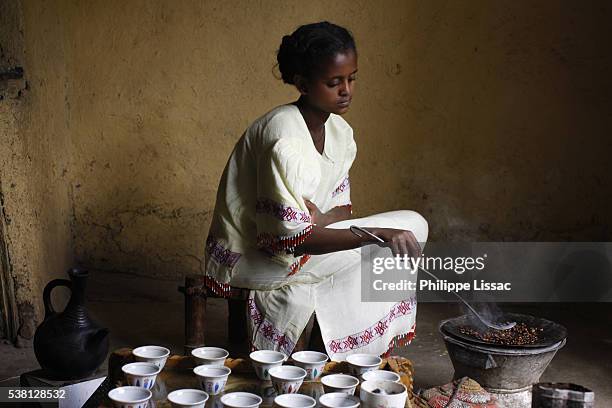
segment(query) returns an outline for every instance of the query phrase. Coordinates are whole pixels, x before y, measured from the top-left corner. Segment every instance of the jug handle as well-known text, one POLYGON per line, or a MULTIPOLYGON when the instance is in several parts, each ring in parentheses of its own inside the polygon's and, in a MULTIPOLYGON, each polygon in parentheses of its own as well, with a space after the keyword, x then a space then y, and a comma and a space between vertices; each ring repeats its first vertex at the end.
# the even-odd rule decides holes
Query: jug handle
POLYGON ((65 286, 71 289, 71 281, 64 279, 56 279, 51 281, 45 286, 43 294, 43 299, 45 310, 45 315, 44 319, 47 319, 56 313, 53 307, 51 300, 51 292, 55 287, 60 286, 65 286))

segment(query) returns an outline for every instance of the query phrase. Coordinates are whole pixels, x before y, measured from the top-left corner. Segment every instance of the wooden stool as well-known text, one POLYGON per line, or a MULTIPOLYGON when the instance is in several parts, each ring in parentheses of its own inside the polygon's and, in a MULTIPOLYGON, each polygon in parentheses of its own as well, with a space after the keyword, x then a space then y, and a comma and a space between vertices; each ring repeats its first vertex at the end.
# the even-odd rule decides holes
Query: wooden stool
MULTIPOLYGON (((185 335, 184 354, 189 356, 193 349, 204 346, 205 345, 206 323, 206 303, 208 298, 222 298, 207 288, 205 284, 205 275, 190 275, 185 277, 185 286, 179 286, 178 290, 185 295, 185 335)), ((240 348, 243 348, 247 342, 246 310, 246 304, 248 297, 249 289, 237 289, 231 292, 228 302, 228 310, 229 314, 228 323, 228 338, 230 345, 240 348)))

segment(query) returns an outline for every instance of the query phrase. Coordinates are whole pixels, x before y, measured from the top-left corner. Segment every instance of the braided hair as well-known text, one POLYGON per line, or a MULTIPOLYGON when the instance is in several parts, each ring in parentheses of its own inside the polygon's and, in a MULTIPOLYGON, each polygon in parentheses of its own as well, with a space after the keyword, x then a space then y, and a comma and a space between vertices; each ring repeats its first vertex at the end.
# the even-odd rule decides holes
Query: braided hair
POLYGON ((326 21, 301 26, 290 35, 283 36, 281 45, 277 53, 277 60, 283 83, 294 85, 294 76, 298 74, 310 80, 325 61, 339 53, 345 53, 350 50, 356 53, 356 48, 354 40, 350 32, 344 28, 326 21))

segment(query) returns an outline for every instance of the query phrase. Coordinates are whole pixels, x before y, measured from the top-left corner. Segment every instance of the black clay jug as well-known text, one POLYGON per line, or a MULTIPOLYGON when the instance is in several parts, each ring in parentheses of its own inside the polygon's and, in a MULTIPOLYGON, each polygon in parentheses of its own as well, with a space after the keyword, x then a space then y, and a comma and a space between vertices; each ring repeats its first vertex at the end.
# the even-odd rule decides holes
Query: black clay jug
POLYGON ((37 360, 41 366, 51 378, 61 380, 85 378, 94 372, 104 361, 107 355, 109 347, 109 332, 107 328, 102 328, 91 320, 85 306, 85 291, 88 274, 85 270, 73 268, 67 272, 71 280, 59 279, 53 280, 46 285, 43 294, 45 313, 44 321, 37 328, 34 339, 34 349, 37 360), (55 312, 51 303, 51 291, 58 286, 65 286, 71 289, 71 297, 64 311, 60 313, 55 312))

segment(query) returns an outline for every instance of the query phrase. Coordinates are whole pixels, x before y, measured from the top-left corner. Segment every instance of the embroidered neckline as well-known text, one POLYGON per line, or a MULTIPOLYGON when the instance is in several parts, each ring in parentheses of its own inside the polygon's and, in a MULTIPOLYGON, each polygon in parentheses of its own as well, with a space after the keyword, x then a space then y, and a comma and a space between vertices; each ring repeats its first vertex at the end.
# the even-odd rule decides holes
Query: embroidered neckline
POLYGON ((298 106, 294 103, 290 103, 286 105, 292 107, 299 118, 299 120, 302 125, 303 130, 308 138, 313 151, 319 157, 332 163, 336 162, 333 156, 333 148, 331 147, 332 139, 330 135, 330 129, 329 125, 332 119, 333 112, 330 114, 324 125, 325 138, 326 136, 323 152, 321 153, 317 150, 309 130, 306 122, 298 106))

